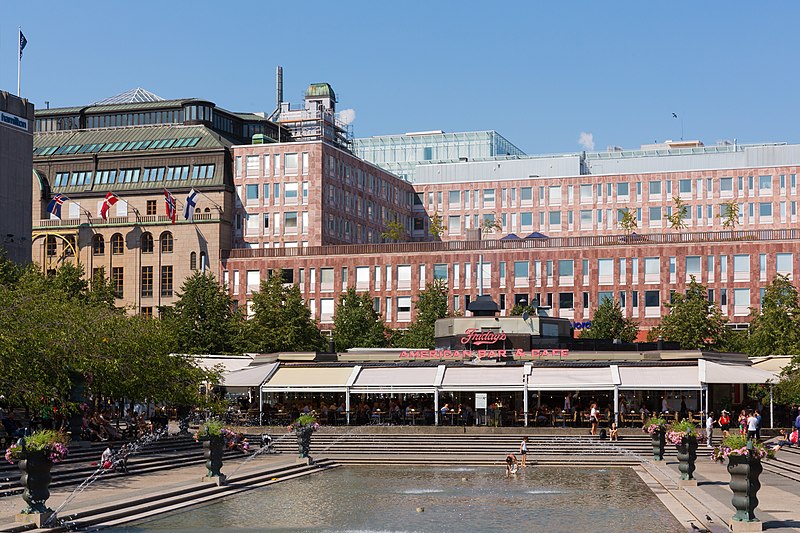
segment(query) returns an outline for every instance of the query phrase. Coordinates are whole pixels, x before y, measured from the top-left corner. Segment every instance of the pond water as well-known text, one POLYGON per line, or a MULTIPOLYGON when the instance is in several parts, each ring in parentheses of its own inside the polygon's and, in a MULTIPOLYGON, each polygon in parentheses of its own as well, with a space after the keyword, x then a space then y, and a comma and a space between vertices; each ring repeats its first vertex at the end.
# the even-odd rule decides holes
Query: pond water
POLYGON ((533 467, 507 478, 503 468, 474 468, 358 467, 342 467, 258 489, 208 505, 115 529, 128 532, 209 530, 214 529, 300 532, 305 531, 341 532, 348 531, 471 531, 494 532, 506 531, 581 532, 605 531, 628 532, 684 532, 684 528, 630 468, 563 468, 533 467))

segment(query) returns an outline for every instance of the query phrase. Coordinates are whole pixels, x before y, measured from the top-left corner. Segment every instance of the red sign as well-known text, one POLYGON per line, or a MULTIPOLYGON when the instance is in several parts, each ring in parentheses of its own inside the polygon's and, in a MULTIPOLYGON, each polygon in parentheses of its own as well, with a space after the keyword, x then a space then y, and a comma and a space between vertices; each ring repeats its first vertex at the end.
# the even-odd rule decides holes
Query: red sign
POLYGON ((447 350, 418 350, 402 351, 400 355, 400 359, 423 359, 452 360, 485 359, 506 358, 511 357, 518 360, 530 360, 538 358, 551 357, 563 358, 569 356, 569 350, 565 349, 549 349, 525 351, 521 349, 511 350, 500 349, 496 350, 447 350))
POLYGON ((505 341, 507 337, 505 332, 496 333, 491 331, 481 332, 473 328, 465 330, 465 335, 460 340, 461 344, 466 346, 467 344, 480 345, 493 344, 500 341, 505 341))

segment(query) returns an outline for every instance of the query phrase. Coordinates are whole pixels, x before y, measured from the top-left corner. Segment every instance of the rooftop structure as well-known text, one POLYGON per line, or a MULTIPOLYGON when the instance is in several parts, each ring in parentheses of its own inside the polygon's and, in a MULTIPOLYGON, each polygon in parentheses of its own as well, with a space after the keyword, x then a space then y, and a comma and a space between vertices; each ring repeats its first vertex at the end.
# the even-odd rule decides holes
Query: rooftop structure
MULTIPOLYGON (((348 124, 336 116, 336 105, 337 101, 335 93, 329 83, 314 83, 309 85, 305 92, 304 102, 302 106, 293 108, 289 102, 280 102, 279 107, 274 114, 276 121, 289 130, 292 140, 300 142, 319 140, 323 140, 348 151, 352 151, 352 133, 348 124)), ((282 85, 281 75, 279 71, 279 85, 282 85)))
POLYGON ((417 165, 425 163, 484 160, 493 158, 516 157, 525 156, 524 152, 495 131, 480 131, 447 133, 440 130, 435 131, 415 132, 398 135, 386 135, 355 139, 353 148, 359 157, 376 164, 411 182, 416 181, 415 170, 417 165))

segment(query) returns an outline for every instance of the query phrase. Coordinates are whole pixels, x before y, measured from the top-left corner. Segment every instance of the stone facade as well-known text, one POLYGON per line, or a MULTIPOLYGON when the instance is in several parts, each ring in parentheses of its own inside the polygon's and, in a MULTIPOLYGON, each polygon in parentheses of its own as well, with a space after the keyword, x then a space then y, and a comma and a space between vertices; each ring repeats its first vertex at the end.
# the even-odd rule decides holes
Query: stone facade
POLYGON ((0 248, 4 249, 10 259, 19 263, 28 263, 31 259, 31 182, 34 117, 34 107, 31 103, 2 90, 0 94, 0 178, 0 248))

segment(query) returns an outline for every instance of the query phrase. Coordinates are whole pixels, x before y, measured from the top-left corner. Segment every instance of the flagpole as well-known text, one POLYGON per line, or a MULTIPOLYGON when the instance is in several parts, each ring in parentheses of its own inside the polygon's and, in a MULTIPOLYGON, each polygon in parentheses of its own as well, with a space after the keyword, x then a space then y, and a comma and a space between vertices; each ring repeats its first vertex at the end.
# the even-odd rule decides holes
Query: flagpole
POLYGON ((22 53, 21 44, 21 40, 20 36, 22 35, 21 26, 17 28, 19 32, 18 35, 18 65, 17 88, 17 96, 20 97, 21 73, 21 59, 22 53))

